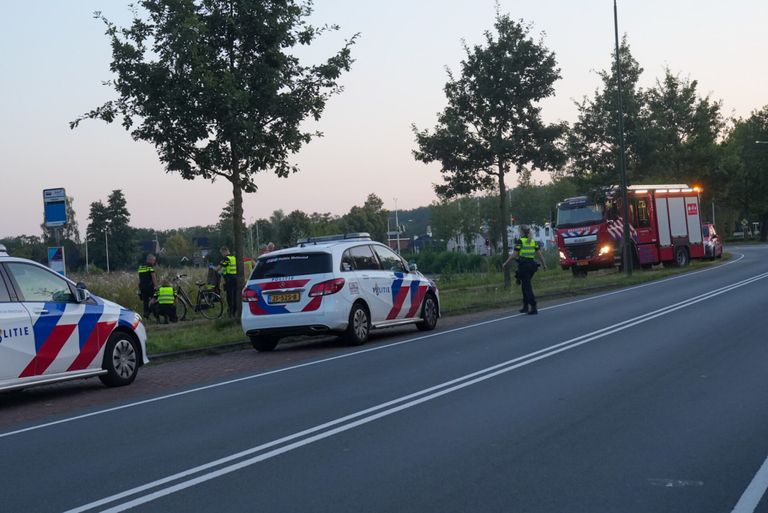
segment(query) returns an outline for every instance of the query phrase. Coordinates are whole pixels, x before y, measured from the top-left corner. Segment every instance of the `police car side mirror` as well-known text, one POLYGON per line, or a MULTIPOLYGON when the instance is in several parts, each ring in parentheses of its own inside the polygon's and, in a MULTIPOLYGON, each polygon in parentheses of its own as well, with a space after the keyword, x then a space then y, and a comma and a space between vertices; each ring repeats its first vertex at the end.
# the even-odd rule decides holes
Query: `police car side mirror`
POLYGON ((78 303, 82 303, 87 301, 90 299, 91 295, 87 288, 86 284, 82 282, 78 282, 76 285, 75 296, 76 294, 76 299, 78 303))
POLYGON ((416 263, 410 263, 408 266, 409 271, 412 272, 416 272, 418 271, 418 267, 416 263))

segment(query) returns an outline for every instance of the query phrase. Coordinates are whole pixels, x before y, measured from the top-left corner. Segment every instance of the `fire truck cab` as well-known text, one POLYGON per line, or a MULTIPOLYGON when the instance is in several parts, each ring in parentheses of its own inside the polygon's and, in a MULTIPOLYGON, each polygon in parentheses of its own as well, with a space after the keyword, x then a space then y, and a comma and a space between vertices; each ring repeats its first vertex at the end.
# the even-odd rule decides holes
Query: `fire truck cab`
MULTIPOLYGON (((635 266, 648 267, 660 263, 684 266, 693 258, 705 258, 699 203, 700 189, 683 184, 666 185, 636 185, 628 187, 629 226, 632 246, 631 251, 635 266)), ((557 207, 556 238, 559 250, 560 264, 563 269, 571 269, 575 276, 584 276, 588 271, 620 265, 623 246, 623 202, 618 187, 612 187, 592 200, 584 196, 564 199, 557 207)))

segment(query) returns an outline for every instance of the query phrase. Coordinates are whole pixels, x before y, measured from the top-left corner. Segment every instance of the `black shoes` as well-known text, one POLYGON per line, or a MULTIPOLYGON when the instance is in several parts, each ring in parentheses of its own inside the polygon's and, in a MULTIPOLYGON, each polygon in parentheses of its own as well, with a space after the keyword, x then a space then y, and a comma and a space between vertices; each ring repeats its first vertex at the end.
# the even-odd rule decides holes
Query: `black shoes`
POLYGON ((530 315, 537 315, 538 313, 536 303, 534 303, 531 305, 531 309, 527 312, 529 316, 530 315))
POLYGON ((521 313, 529 313, 529 307, 526 303, 519 311, 521 313))

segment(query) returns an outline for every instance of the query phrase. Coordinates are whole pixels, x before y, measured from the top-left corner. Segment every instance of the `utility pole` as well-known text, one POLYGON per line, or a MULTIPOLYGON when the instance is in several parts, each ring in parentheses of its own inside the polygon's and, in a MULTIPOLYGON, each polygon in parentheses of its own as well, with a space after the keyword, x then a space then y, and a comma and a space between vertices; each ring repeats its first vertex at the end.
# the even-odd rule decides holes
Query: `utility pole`
POLYGON ((87 226, 85 236, 85 261, 86 273, 89 273, 89 260, 88 245, 89 231, 87 226))
POLYGON ((621 179, 621 189, 623 205, 623 240, 622 263, 625 275, 632 276, 632 260, 627 185, 625 158, 625 151, 623 117, 622 82, 621 71, 620 48, 618 32, 618 24, 617 5, 616 0, 614 0, 614 14, 617 82, 618 115, 619 147, 619 156, 618 160, 621 179))

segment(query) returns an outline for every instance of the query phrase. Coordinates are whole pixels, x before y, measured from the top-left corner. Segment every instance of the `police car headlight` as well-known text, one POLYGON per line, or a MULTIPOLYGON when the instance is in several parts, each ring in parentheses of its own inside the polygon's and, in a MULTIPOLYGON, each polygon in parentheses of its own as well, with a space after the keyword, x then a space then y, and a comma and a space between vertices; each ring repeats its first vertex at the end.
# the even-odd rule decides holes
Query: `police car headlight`
POLYGON ((600 256, 603 256, 610 253, 612 251, 612 247, 611 246, 606 244, 607 245, 604 245, 600 248, 599 253, 600 256))
POLYGON ((559 251, 559 256, 561 260, 566 260, 566 256, 564 252, 563 251, 559 251))

